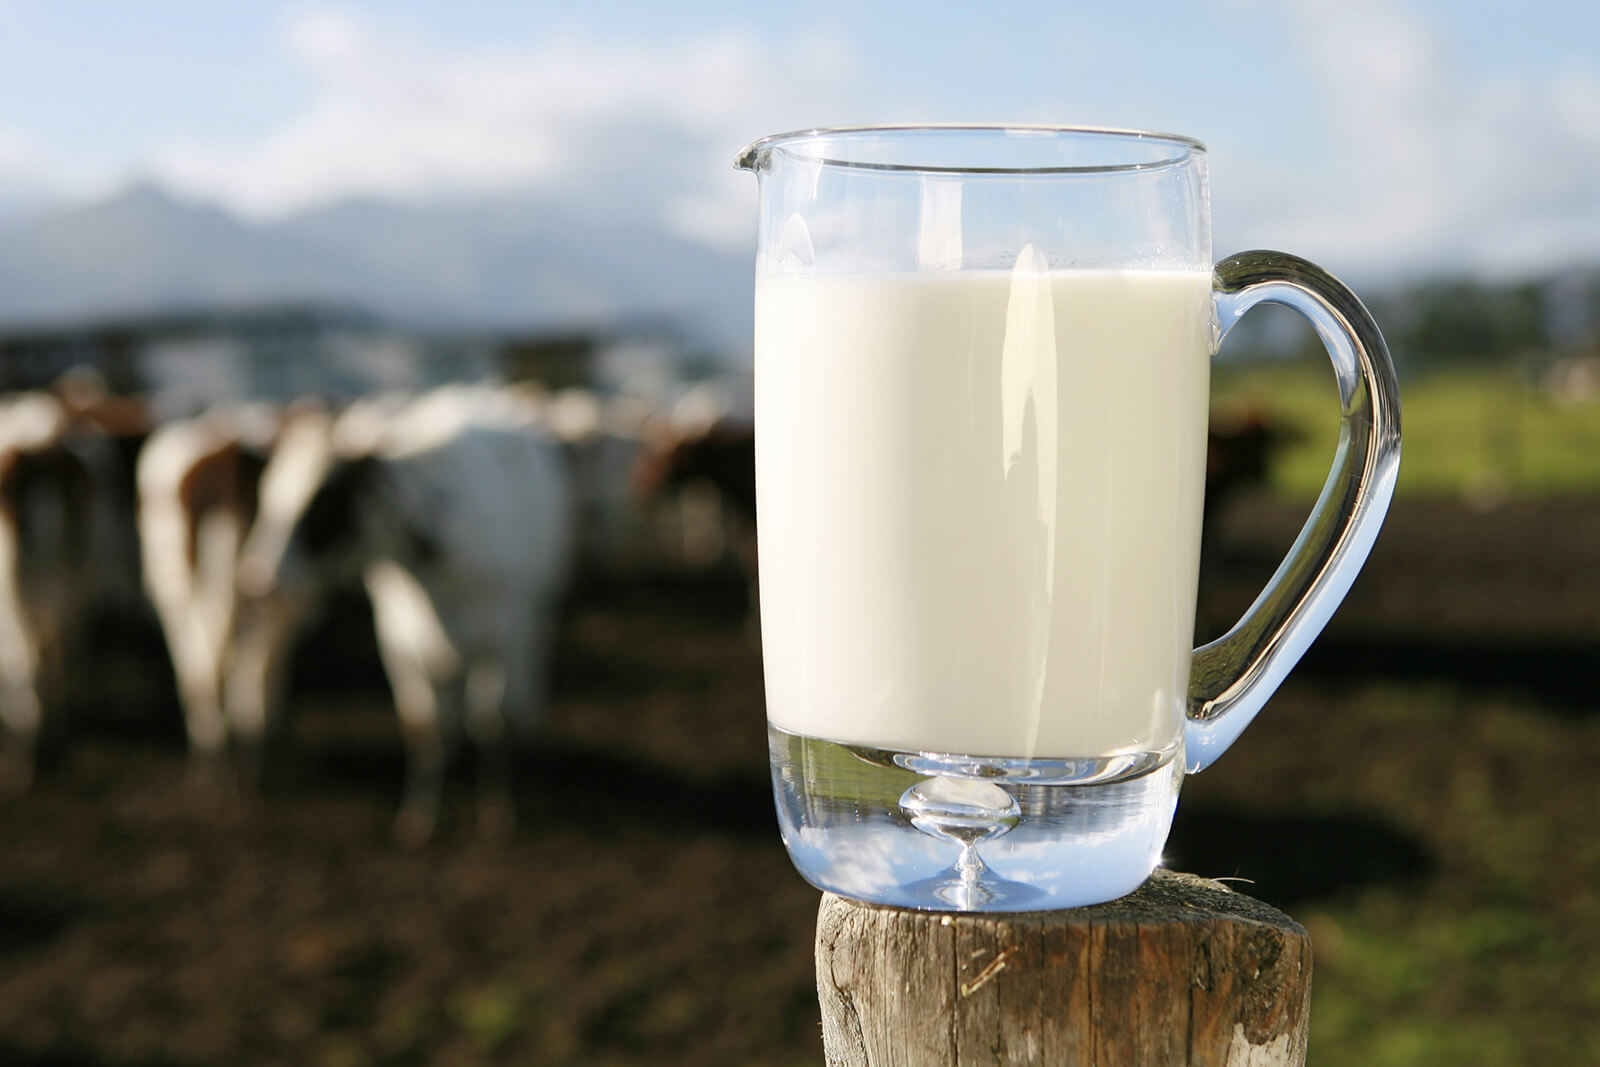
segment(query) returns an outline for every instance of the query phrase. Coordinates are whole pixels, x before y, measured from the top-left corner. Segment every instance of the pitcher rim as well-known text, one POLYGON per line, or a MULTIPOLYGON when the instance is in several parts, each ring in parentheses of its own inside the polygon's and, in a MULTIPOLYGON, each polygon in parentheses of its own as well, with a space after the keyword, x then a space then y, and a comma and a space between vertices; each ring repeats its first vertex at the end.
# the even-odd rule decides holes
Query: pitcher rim
POLYGON ((1089 136, 1169 144, 1180 151, 1175 156, 1149 161, 1041 166, 1003 166, 997 167, 877 162, 816 156, 804 157, 807 162, 857 169, 906 173, 1030 175, 1069 174, 1108 174, 1155 170, 1185 164, 1193 154, 1208 154, 1204 142, 1185 135, 1128 128, 1073 125, 989 123, 908 123, 849 125, 801 129, 765 136, 746 145, 733 160, 735 169, 758 171, 764 158, 773 151, 781 151, 790 143, 831 137, 925 132, 968 133, 1010 133, 1089 136))

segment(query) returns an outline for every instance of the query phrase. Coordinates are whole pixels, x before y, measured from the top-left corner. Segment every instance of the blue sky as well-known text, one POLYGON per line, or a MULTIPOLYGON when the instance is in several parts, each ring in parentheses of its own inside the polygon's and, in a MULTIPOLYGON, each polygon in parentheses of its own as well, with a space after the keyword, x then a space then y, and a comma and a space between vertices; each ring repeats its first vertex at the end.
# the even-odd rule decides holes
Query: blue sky
POLYGON ((338 4, 0 0, 0 206, 101 196, 141 178, 262 218, 349 196, 420 197, 534 189, 604 212, 634 212, 707 243, 733 248, 748 240, 754 184, 727 166, 738 145, 761 134, 807 125, 887 121, 1029 121, 1155 128, 1197 135, 1212 147, 1217 254, 1250 245, 1286 246, 1348 273, 1393 274, 1445 268, 1513 272, 1600 256, 1600 3, 1204 0, 1141 4, 1008 3, 977 20, 972 3, 739 5, 697 2, 548 4, 477 0, 338 4))

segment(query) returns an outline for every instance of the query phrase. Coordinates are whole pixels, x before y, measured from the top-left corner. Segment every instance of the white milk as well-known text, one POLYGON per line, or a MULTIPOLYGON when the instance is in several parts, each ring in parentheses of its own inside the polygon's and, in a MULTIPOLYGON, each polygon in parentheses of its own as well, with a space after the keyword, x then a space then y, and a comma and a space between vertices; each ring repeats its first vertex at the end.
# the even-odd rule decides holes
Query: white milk
POLYGON ((1212 323, 1211 278, 1207 271, 1047 271, 1029 249, 1016 270, 884 275, 762 275, 757 282, 755 348, 761 611, 769 719, 788 732, 856 745, 990 756, 1076 758, 1171 749, 1180 737, 1190 664, 1204 474, 1212 323))

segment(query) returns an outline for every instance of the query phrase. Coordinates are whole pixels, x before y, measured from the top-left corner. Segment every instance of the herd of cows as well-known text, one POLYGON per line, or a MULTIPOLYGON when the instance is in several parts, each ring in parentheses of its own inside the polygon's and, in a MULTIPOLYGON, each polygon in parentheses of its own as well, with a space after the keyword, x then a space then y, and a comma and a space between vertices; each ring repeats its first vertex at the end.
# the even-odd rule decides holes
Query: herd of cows
POLYGON ((754 452, 749 420, 707 393, 665 409, 575 389, 551 394, 536 385, 449 385, 416 395, 378 395, 337 406, 315 401, 224 406, 152 426, 139 399, 110 396, 82 377, 68 377, 54 388, 0 397, 0 750, 13 785, 29 781, 41 756, 62 743, 62 705, 68 672, 83 669, 81 633, 92 612, 116 601, 152 609, 166 640, 193 761, 248 781, 259 778, 282 723, 290 654, 296 638, 334 589, 364 586, 406 750, 406 778, 395 833, 406 844, 428 840, 438 815, 446 766, 464 740, 476 754, 483 819, 510 819, 511 752, 534 731, 544 704, 557 605, 579 567, 630 565, 666 527, 681 539, 698 521, 753 530, 754 452), (676 510, 675 525, 662 526, 661 510, 676 510))
MULTIPOLYGON (((195 769, 251 783, 259 779, 285 723, 286 680, 295 641, 337 589, 364 587, 406 751, 406 777, 394 831, 405 844, 424 843, 436 827, 446 767, 468 741, 477 760, 481 819, 509 821, 513 753, 532 734, 544 708, 557 606, 578 571, 625 572, 694 556, 735 561, 754 579, 755 442, 748 410, 715 389, 691 391, 669 406, 574 389, 552 393, 535 384, 451 385, 414 395, 375 395, 339 405, 308 399, 282 405, 236 404, 153 425, 140 398, 109 395, 92 376, 69 375, 50 389, 0 396, 0 785, 26 786, 42 758, 61 750, 68 672, 92 671, 82 638, 87 620, 110 605, 154 614, 164 635, 195 769)), ((1258 412, 1212 427, 1208 458, 1207 523, 1228 494, 1266 478, 1269 454, 1289 435, 1258 412)))

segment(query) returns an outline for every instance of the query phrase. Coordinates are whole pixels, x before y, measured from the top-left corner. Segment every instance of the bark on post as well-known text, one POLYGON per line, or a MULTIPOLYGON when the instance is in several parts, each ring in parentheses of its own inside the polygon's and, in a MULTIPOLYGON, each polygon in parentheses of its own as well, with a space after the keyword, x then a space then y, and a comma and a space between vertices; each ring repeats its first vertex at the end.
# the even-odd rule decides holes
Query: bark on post
POLYGON ((879 907, 823 894, 816 939, 816 966, 828 1067, 957 1067, 1023 1064, 1094 1067, 1187 1065, 1194 1067, 1296 1067, 1305 1063, 1311 972, 1311 944, 1305 929, 1278 910, 1195 876, 1159 871, 1142 888, 1119 901, 1076 910, 1003 914, 945 914, 879 907))

